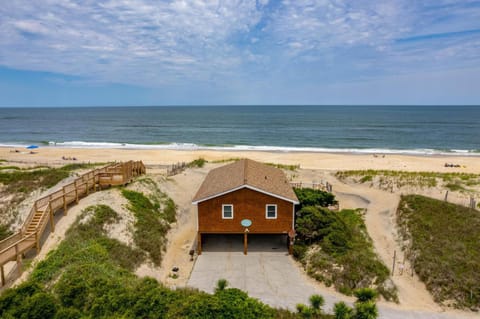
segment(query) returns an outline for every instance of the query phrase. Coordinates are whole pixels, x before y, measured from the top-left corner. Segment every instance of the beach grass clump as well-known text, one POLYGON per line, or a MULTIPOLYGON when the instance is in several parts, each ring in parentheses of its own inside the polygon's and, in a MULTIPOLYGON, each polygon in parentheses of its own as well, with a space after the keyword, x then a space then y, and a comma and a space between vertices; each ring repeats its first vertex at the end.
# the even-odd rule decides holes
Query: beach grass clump
POLYGON ((20 167, 16 166, 0 166, 0 170, 20 170, 20 167))
POLYGON ((152 278, 139 278, 132 272, 145 258, 141 251, 127 246, 107 236, 104 226, 118 222, 119 215, 108 206, 100 205, 87 208, 67 232, 65 238, 56 249, 50 252, 45 259, 37 264, 25 282, 13 288, 5 290, 0 296, 0 318, 37 318, 46 319, 69 318, 238 318, 252 319, 263 318, 300 318, 294 313, 281 309, 274 309, 249 296, 244 292, 234 288, 226 288, 213 294, 186 288, 168 289, 152 278))
POLYGON ((480 307, 480 278, 479 274, 480 256, 480 211, 438 200, 418 195, 408 195, 401 198, 397 213, 397 221, 401 235, 404 240, 405 249, 414 269, 433 296, 436 302, 442 303, 459 308, 468 308, 479 311, 480 307))
POLYGON ((200 168, 204 167, 205 164, 209 162, 208 161, 201 157, 200 157, 188 163, 187 166, 190 168, 196 167, 200 168))
POLYGON ((457 182, 453 182, 455 183, 448 183, 443 186, 451 191, 466 191, 467 189, 457 182))
POLYGON ((170 223, 175 222, 176 210, 176 206, 172 199, 165 196, 151 200, 142 193, 130 190, 123 189, 122 194, 129 202, 128 209, 134 213, 135 218, 133 239, 136 245, 143 250, 147 252, 153 263, 158 266, 161 265, 162 255, 166 248, 166 237, 167 233, 170 228, 170 223))
POLYGON ((309 275, 319 281, 323 282, 328 286, 332 285, 339 291, 347 295, 352 295, 357 288, 375 288, 387 300, 398 302, 396 288, 389 278, 390 272, 374 252, 372 241, 368 235, 361 210, 342 210, 338 212, 333 212, 325 208, 314 206, 304 206, 297 213, 295 228, 297 232, 297 237, 294 248, 294 255, 303 265, 309 275))

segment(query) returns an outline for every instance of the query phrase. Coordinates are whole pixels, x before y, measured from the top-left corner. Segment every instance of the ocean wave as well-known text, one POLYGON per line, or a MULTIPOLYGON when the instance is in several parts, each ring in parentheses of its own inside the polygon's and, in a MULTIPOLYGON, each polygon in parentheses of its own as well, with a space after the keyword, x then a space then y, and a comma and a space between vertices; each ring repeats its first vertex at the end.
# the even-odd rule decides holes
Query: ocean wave
MULTIPOLYGON (((98 149, 103 148, 118 149, 169 150, 204 150, 227 151, 245 151, 286 152, 333 153, 373 154, 392 154, 415 155, 446 155, 469 156, 480 156, 480 150, 475 150, 453 149, 448 150, 442 149, 401 149, 367 148, 337 148, 315 147, 267 146, 243 145, 200 145, 192 143, 149 144, 120 143, 104 142, 92 142, 78 141, 58 142, 50 141, 47 147, 72 148, 83 148, 98 149)), ((21 148, 28 145, 13 144, 0 144, 0 147, 12 147, 21 148)))

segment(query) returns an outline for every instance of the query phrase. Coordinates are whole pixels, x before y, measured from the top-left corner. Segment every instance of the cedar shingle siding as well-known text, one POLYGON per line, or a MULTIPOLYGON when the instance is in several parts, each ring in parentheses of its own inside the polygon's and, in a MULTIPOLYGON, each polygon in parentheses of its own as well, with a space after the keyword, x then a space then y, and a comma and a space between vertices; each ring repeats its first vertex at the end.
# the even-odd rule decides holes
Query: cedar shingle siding
POLYGON ((244 219, 249 219, 253 222, 249 229, 250 234, 255 233, 285 233, 292 229, 293 215, 293 203, 246 188, 243 188, 239 190, 198 203, 198 231, 201 233, 244 233, 244 227, 239 223, 244 219), (222 219, 222 204, 233 204, 233 219, 222 219), (277 219, 266 219, 266 204, 277 204, 277 219))

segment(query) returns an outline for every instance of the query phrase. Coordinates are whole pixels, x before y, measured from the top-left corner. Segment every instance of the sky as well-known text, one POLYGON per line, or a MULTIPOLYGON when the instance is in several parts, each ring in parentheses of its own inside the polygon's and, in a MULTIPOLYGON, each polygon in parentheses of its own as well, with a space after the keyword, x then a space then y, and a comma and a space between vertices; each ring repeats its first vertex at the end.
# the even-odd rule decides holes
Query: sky
POLYGON ((35 106, 195 105, 364 104, 480 104, 480 1, 422 0, 248 0, 188 0, 155 1, 143 0, 16 0, 2 2, 0 9, 0 107, 35 106))

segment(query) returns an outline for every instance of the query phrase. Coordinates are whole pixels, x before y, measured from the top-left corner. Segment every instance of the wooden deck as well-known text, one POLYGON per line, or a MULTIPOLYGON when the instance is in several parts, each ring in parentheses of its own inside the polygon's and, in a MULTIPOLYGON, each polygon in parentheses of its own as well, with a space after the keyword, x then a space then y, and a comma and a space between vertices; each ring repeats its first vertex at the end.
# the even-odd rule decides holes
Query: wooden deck
POLYGON ((146 171, 144 164, 140 161, 130 161, 128 162, 111 164, 101 168, 93 170, 84 174, 59 190, 35 201, 33 206, 20 231, 1 241, 0 242, 0 257, 1 285, 5 285, 4 265, 11 261, 16 261, 21 267, 22 255, 32 248, 36 248, 37 254, 40 249, 40 240, 49 222, 51 232, 55 232, 55 225, 53 217, 55 213, 62 209, 66 215, 68 206, 72 203, 78 203, 79 198, 86 196, 95 191, 99 188, 118 185, 124 185, 132 181, 134 177, 144 174, 146 171))

